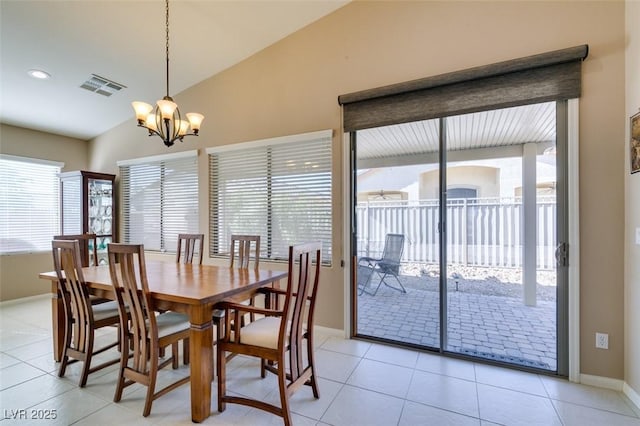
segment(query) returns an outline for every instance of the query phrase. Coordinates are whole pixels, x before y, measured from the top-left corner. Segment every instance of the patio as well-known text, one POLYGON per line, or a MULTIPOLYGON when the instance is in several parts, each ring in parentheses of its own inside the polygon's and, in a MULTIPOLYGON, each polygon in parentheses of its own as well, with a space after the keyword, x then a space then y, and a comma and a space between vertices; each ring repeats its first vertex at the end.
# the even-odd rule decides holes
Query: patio
MULTIPOLYGON (((456 278, 450 278, 448 284, 448 351, 456 352, 531 367, 556 371, 556 316, 555 287, 538 286, 540 296, 536 307, 526 306, 517 294, 517 284, 509 283, 502 284, 493 280, 471 280, 459 279, 456 287, 456 278), (514 291, 500 291, 509 287, 514 291)), ((399 279, 407 290, 406 294, 382 285, 375 296, 366 293, 358 297, 358 334, 431 347, 439 347, 439 297, 437 277, 400 275, 399 279)), ((372 290, 379 284, 376 277, 368 284, 372 290)))

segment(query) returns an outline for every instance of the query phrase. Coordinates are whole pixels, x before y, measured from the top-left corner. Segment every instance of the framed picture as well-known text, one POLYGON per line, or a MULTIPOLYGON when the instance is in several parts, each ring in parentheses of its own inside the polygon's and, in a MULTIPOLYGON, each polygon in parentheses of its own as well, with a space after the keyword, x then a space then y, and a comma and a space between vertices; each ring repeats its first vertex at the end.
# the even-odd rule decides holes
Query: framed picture
POLYGON ((631 173, 640 172, 640 112, 631 117, 630 122, 630 159, 631 165, 630 169, 631 173))

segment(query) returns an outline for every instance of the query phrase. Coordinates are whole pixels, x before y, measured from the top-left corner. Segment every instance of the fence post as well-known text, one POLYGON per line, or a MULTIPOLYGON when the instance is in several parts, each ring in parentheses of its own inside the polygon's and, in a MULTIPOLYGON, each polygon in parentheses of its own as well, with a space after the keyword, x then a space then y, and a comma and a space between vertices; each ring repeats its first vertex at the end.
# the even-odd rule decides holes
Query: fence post
POLYGON ((468 247, 467 230, 468 226, 467 221, 468 207, 467 198, 463 198, 463 207, 461 220, 462 222, 462 262, 464 266, 468 266, 468 247))
POLYGON ((366 256, 369 257, 371 256, 370 251, 370 247, 371 243, 370 239, 371 233, 371 226, 372 221, 370 215, 370 205, 369 201, 366 202, 365 215, 367 221, 366 234, 367 247, 366 250, 366 256))

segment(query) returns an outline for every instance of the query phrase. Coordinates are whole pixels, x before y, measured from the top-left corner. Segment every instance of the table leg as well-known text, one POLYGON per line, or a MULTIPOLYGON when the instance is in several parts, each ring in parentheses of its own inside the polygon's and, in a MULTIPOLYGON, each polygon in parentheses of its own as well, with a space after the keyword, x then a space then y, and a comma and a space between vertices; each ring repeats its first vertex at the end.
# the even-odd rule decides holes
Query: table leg
POLYGON ((211 410, 211 384, 213 376, 213 340, 212 307, 199 305, 190 307, 189 315, 191 324, 189 341, 190 353, 190 365, 191 407, 192 421, 198 423, 203 421, 210 416, 211 410))
POLYGON ((52 317, 52 327, 53 349, 53 354, 55 362, 60 362, 62 358, 63 347, 64 343, 65 325, 65 318, 62 297, 58 290, 57 282, 54 282, 51 287, 52 297, 51 301, 52 317))

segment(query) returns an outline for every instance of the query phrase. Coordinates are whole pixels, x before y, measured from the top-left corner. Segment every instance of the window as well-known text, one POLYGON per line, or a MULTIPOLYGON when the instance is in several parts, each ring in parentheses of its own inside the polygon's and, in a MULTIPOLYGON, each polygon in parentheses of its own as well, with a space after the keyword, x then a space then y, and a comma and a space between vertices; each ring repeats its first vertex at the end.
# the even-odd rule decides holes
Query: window
POLYGON ((60 230, 59 187, 59 174, 64 164, 50 161, 4 155, 0 155, 0 254, 33 252, 51 250, 51 241, 53 236, 58 234, 60 230))
POLYGON ((163 155, 119 162, 121 185, 121 194, 123 218, 123 237, 125 243, 144 244, 146 250, 175 253, 177 245, 177 234, 182 233, 198 233, 198 201, 197 151, 189 151, 175 154, 163 155))
POLYGON ((288 256, 288 247, 294 244, 312 241, 321 241, 323 245, 323 264, 331 265, 332 226, 331 155, 332 131, 323 131, 209 149, 210 191, 210 254, 215 255, 227 255, 231 234, 249 234, 261 236, 261 258, 269 260, 286 260, 288 256))

